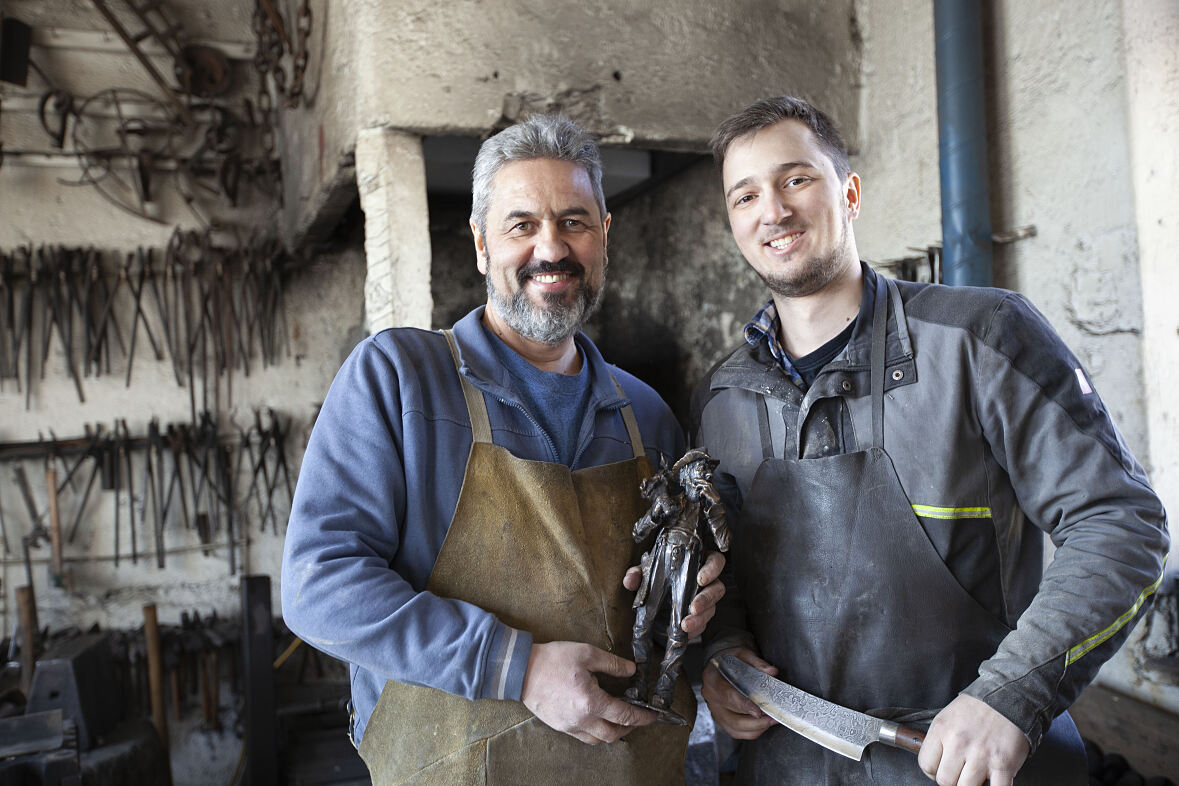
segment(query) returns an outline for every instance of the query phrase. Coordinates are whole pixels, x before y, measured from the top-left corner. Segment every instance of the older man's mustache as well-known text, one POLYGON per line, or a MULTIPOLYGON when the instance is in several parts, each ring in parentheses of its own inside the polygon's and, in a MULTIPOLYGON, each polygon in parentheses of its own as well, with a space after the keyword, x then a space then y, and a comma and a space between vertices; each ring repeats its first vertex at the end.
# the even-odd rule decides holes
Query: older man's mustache
POLYGON ((566 259, 557 261, 541 261, 532 263, 517 271, 517 284, 522 287, 527 280, 538 275, 557 273, 568 273, 580 277, 584 276, 584 267, 576 261, 566 259))

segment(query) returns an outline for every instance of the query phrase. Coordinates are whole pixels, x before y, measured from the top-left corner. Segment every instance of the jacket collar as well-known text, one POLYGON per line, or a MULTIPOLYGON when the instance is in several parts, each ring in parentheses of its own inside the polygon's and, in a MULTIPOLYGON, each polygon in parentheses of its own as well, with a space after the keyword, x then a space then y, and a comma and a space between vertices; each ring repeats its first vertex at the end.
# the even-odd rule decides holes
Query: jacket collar
MULTIPOLYGON (((712 389, 734 386, 761 389, 768 393, 778 383, 767 378, 767 371, 777 371, 776 376, 784 383, 789 384, 775 362, 766 342, 762 341, 755 346, 743 344, 717 368, 710 385, 712 389)), ((840 370, 869 370, 872 330, 872 316, 876 295, 876 282, 882 276, 861 260, 862 276, 862 292, 860 309, 855 328, 847 346, 826 368, 840 370)), ((902 300, 898 294, 889 305, 886 345, 886 368, 913 360, 915 354, 909 336, 909 330, 902 300)))
MULTIPOLYGON (((481 305, 456 322, 452 329, 459 351, 461 363, 460 372, 484 392, 517 405, 521 404, 514 380, 498 360, 489 335, 482 325, 482 318, 486 305, 481 305)), ((584 360, 588 364, 591 389, 590 409, 618 407, 629 402, 615 387, 608 365, 593 342, 579 331, 573 338, 584 360)))
MULTIPOLYGON (((869 368, 872 338, 872 317, 876 296, 878 278, 885 278, 861 260, 863 284, 859 317, 848 345, 832 362, 831 368, 869 368)), ((899 295, 891 298, 886 326, 886 341, 885 366, 889 367, 904 360, 912 360, 914 356, 903 302, 899 295)))

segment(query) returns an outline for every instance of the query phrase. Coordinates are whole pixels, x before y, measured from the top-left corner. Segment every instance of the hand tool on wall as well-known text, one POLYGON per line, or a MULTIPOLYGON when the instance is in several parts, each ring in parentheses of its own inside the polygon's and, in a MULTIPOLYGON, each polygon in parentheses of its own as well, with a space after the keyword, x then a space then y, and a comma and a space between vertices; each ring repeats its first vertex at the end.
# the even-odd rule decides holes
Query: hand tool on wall
POLYGON ((18 348, 20 343, 20 337, 23 336, 25 344, 25 378, 26 410, 30 409, 31 399, 33 356, 33 313, 32 304, 36 281, 36 270, 33 260, 31 246, 26 251, 26 266, 27 277, 22 299, 21 327, 18 337, 18 348))
MULTIPOLYGON (((199 428, 195 427, 186 433, 190 470, 190 476, 192 477, 194 526, 202 544, 210 544, 212 539, 211 518, 210 509, 214 508, 209 475, 211 468, 211 463, 206 445, 199 435, 199 428), (202 511, 202 499, 204 504, 202 511)), ((209 553, 209 549, 203 549, 202 552, 206 557, 209 553)))
POLYGON ((154 514, 154 536, 156 551, 157 568, 164 568, 166 559, 163 539, 164 523, 164 512, 162 508, 164 495, 163 486, 163 439, 160 431, 158 418, 153 417, 149 422, 146 451, 147 477, 146 482, 150 482, 154 514))
MULTIPOLYGON (((262 426, 260 410, 255 410, 252 431, 258 435, 258 451, 256 459, 250 447, 250 452, 253 465, 250 486, 247 492, 247 498, 255 496, 258 488, 258 481, 260 475, 268 504, 272 497, 274 485, 267 463, 267 456, 272 443, 271 435, 262 426)), ((259 529, 264 533, 269 513, 271 509, 269 505, 263 506, 259 499, 259 529)))
POLYGON ((137 538, 137 530, 135 524, 134 508, 133 463, 130 447, 131 437, 127 423, 125 419, 120 419, 119 424, 122 429, 122 442, 120 448, 123 459, 125 463, 129 523, 132 564, 137 564, 138 555, 137 538))
POLYGON ((110 372, 109 357, 109 341, 107 337, 108 323, 111 327, 122 349, 126 354, 126 346, 123 341, 117 318, 114 312, 114 306, 119 290, 127 280, 127 267, 123 266, 115 280, 114 286, 108 290, 101 269, 96 270, 95 278, 102 290, 102 307, 94 332, 96 338, 92 346, 91 360, 97 365, 100 359, 99 352, 105 348, 106 354, 106 371, 110 372))
POLYGON ((83 458, 90 458, 94 460, 94 465, 92 469, 68 535, 68 542, 73 543, 88 502, 90 494, 96 478, 102 469, 105 456, 102 446, 104 442, 102 425, 97 423, 95 429, 92 433, 89 425, 84 426, 90 441, 88 446, 79 461, 83 458))
POLYGON ((103 476, 104 482, 103 488, 113 491, 112 497, 114 506, 113 525, 114 547, 114 565, 118 568, 120 557, 120 502, 119 497, 120 479, 123 473, 121 468, 122 442, 118 421, 115 421, 112 428, 112 436, 108 444, 103 476), (109 479, 110 485, 106 485, 109 479))
MULTIPOLYGON (((75 385, 79 401, 84 403, 85 399, 81 383, 81 377, 76 368, 72 343, 73 323, 73 309, 67 283, 70 279, 66 272, 68 263, 64 250, 43 249, 46 260, 44 282, 49 309, 50 318, 47 322, 49 326, 56 328, 68 372, 75 385)), ((44 378, 48 347, 42 360, 42 378, 44 378)))
POLYGON ((68 584, 64 563, 61 523, 59 509, 59 502, 57 490, 57 473, 55 468, 49 465, 46 469, 46 483, 48 503, 49 539, 51 550, 50 579, 55 587, 62 587, 68 584))
POLYGON ((217 454, 218 473, 220 480, 220 489, 219 493, 225 509, 226 539, 228 553, 229 571, 231 576, 236 575, 236 562, 234 484, 234 477, 232 471, 232 462, 228 446, 218 444, 216 448, 217 454))
MULTIPOLYGON (((101 271, 101 254, 91 248, 87 253, 84 265, 82 308, 83 340, 84 355, 83 360, 83 372, 85 376, 90 376, 92 359, 95 344, 99 337, 95 335, 95 319, 96 315, 93 309, 95 297, 96 281, 101 271)), ((100 372, 95 368, 95 377, 100 372)))
POLYGON ((248 522, 250 501, 253 501, 260 521, 260 531, 265 531, 265 522, 262 518, 264 507, 257 486, 257 479, 260 468, 253 447, 251 439, 251 430, 240 430, 237 462, 238 468, 234 474, 235 478, 240 476, 240 468, 248 461, 248 465, 251 475, 251 482, 242 502, 243 522, 248 522))
POLYGON ((5 555, 11 555, 11 551, 7 534, 7 530, 4 519, 3 512, 3 502, 0 498, 0 541, 2 544, 5 555))
POLYGON ((35 286, 35 297, 39 294, 41 319, 40 362, 40 379, 44 381, 53 327, 56 320, 50 297, 50 288, 47 284, 51 277, 46 260, 46 248, 42 246, 37 249, 38 262, 35 267, 36 278, 31 280, 35 286))
POLYGON ((129 254, 120 276, 127 282, 127 286, 131 290, 134 306, 132 331, 127 359, 126 387, 130 386, 132 367, 134 359, 135 343, 138 325, 142 322, 144 327, 144 331, 150 343, 157 360, 163 360, 163 356, 148 323, 142 307, 142 297, 147 269, 145 251, 141 246, 136 254, 140 264, 139 274, 136 282, 132 283, 129 274, 131 259, 129 254))
POLYGON ((185 485, 183 468, 186 462, 186 453, 183 432, 174 424, 168 424, 165 434, 165 440, 169 453, 172 457, 173 471, 167 490, 164 506, 165 519, 170 506, 174 490, 178 491, 177 496, 180 502, 182 514, 182 520, 186 529, 191 528, 193 520, 189 517, 188 496, 185 485))
MULTIPOLYGON (((141 258, 141 270, 148 284, 155 303, 169 357, 172 361, 173 370, 178 385, 184 385, 176 362, 177 355, 168 307, 166 283, 163 289, 164 295, 161 297, 161 288, 157 281, 157 276, 154 268, 153 249, 147 249, 145 253, 140 248, 141 258)), ((163 359, 160 350, 156 348, 157 360, 163 359)), ((144 284, 141 277, 141 289, 144 284)), ((145 316, 145 327, 147 322, 145 316)))
POLYGON ((72 468, 68 465, 62 452, 59 446, 59 442, 52 428, 47 430, 50 436, 49 460, 58 462, 65 473, 57 487, 57 493, 59 494, 65 490, 67 486, 72 490, 76 492, 76 488, 73 482, 73 475, 78 465, 84 457, 84 454, 75 462, 72 468))
MULTIPOLYGON (((30 546, 35 548, 42 539, 49 541, 49 534, 41 522, 43 514, 38 511, 24 467, 18 462, 13 469, 14 478, 20 491, 30 518, 30 527, 29 534, 23 539, 28 542, 30 546)), ((29 584, 32 584, 31 562, 26 567, 29 584)))
POLYGON ((291 422, 289 418, 284 423, 281 415, 274 408, 268 408, 268 412, 274 437, 279 467, 282 471, 287 494, 288 505, 293 500, 293 488, 291 476, 288 468, 287 455, 287 439, 289 435, 291 422))
POLYGON ((16 380, 17 392, 21 392, 20 371, 20 353, 24 330, 29 314, 26 299, 31 297, 31 290, 26 281, 22 290, 19 305, 16 301, 15 294, 19 273, 17 256, 24 249, 18 249, 5 260, 5 275, 8 280, 8 296, 9 300, 8 317, 8 332, 10 340, 10 349, 9 358, 11 365, 11 376, 16 380))
POLYGON ((270 428, 263 432, 259 413, 255 412, 257 428, 263 435, 264 451, 272 446, 276 456, 272 477, 268 479, 266 488, 267 502, 266 509, 262 517, 262 523, 263 529, 267 520, 271 521, 272 529, 277 535, 277 517, 274 506, 274 494, 277 487, 280 470, 283 474, 285 483, 288 493, 288 502, 293 493, 285 456, 285 445, 286 433, 283 428, 276 412, 272 409, 268 409, 268 415, 270 422, 270 428))
POLYGON ((11 338, 15 321, 13 313, 15 305, 11 279, 11 257, 6 253, 0 251, 0 334, 0 391, 3 391, 3 380, 11 376, 11 338))
POLYGON ((53 430, 49 429, 53 453, 60 462, 62 469, 66 471, 64 477, 60 482, 57 489, 59 494, 65 490, 67 486, 73 491, 77 490, 73 478, 80 466, 88 456, 94 442, 89 426, 85 427, 86 437, 89 442, 87 446, 78 456, 72 465, 68 465, 65 459, 64 452, 58 449, 59 442, 53 430))
MULTIPOLYGON (((144 452, 143 472, 141 483, 141 493, 138 501, 139 527, 147 528, 147 513, 149 496, 155 497, 155 481, 153 469, 152 450, 148 447, 144 452)), ((157 540, 157 560, 161 559, 162 555, 159 551, 159 545, 157 540)), ((154 536, 156 532, 156 527, 153 521, 152 531, 154 536)), ((158 497, 155 501, 157 513, 158 513, 158 497)))
POLYGON ((22 538, 22 547, 26 578, 26 586, 17 589, 22 633, 23 637, 21 650, 22 682, 26 696, 31 683, 33 663, 39 631, 37 619, 35 594, 30 550, 37 547, 42 538, 48 539, 48 535, 41 523, 23 466, 18 463, 14 468, 14 476, 24 499, 31 521, 30 533, 22 538), (24 681, 27 666, 27 682, 24 681))
POLYGON ((180 298, 183 305, 183 312, 185 364, 189 389, 190 413, 190 422, 195 424, 197 420, 195 398, 194 357, 197 327, 192 308, 193 265, 182 265, 182 274, 177 281, 180 289, 180 298))

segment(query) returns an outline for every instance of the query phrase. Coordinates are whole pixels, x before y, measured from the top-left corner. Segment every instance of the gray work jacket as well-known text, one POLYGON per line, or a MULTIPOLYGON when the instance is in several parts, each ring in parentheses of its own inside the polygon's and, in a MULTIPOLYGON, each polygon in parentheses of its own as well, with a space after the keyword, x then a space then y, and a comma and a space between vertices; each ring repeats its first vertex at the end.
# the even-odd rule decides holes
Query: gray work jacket
MULTIPOLYGON (((1022 729, 1034 749, 1053 718, 1068 707, 1124 641, 1160 582, 1169 542, 1165 511, 1083 369, 1043 316, 1021 295, 1001 289, 899 283, 900 301, 889 310, 885 380, 884 445, 921 525, 955 578, 983 606, 1013 629, 963 692, 986 702, 1022 729), (1044 569, 1042 532, 1048 533, 1057 551, 1044 569)), ((872 440, 869 380, 870 320, 859 319, 847 347, 823 369, 805 395, 774 360, 766 343, 740 346, 710 371, 693 395, 693 441, 721 462, 714 477, 726 503, 736 515, 763 457, 757 411, 763 396, 769 408, 771 436, 777 458, 811 458, 860 450, 872 440)), ((705 637, 710 652, 736 644, 755 645, 745 627, 741 602, 730 579, 729 591, 705 637)), ((860 315, 872 313, 876 274, 866 264, 860 315)), ((887 591, 888 576, 881 576, 881 591, 887 591)))

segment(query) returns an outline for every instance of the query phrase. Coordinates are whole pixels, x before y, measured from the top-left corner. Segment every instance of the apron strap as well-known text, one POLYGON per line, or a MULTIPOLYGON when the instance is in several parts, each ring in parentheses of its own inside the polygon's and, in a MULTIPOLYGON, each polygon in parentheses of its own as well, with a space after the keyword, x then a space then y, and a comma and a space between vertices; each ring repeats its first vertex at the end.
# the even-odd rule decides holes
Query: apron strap
POLYGON ((757 408, 757 416, 763 454, 763 459, 773 459, 775 456, 769 422, 768 404, 765 396, 760 395, 757 397, 760 404, 757 408))
POLYGON ((486 406, 482 392, 475 387, 466 377, 461 374, 461 363, 456 343, 450 330, 444 328, 442 331, 448 342, 462 388, 467 407, 472 428, 472 437, 475 442, 493 444, 492 435, 486 406))
MULTIPOLYGON (((632 408, 628 402, 620 411, 630 439, 634 458, 641 458, 645 456, 645 450, 639 429, 632 408)), ((611 379, 619 395, 625 397, 625 393, 620 385, 611 373, 611 379)))
POLYGON ((888 294, 884 276, 877 274, 874 302, 872 342, 870 359, 871 369, 870 386, 872 398, 873 447, 882 449, 884 445, 883 416, 884 402, 884 375, 887 328, 888 294))
POLYGON ((906 321, 903 317, 903 305, 896 281, 892 279, 885 279, 888 288, 894 321, 897 330, 897 334, 901 344, 901 352, 905 355, 912 354, 911 344, 906 321))

